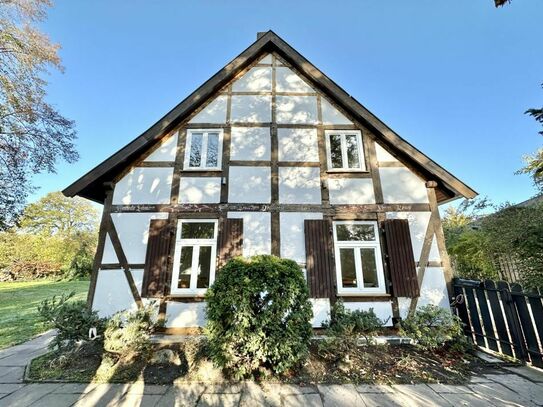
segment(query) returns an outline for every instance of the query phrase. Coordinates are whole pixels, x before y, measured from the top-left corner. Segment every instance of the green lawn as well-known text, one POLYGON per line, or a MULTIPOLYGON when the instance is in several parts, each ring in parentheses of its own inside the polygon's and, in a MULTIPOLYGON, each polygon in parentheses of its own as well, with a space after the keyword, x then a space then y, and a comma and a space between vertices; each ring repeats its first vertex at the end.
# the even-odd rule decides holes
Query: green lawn
POLYGON ((42 332, 47 329, 38 319, 37 308, 41 301, 54 295, 58 295, 62 293, 76 292, 75 299, 81 300, 85 300, 89 285, 89 281, 70 281, 66 282, 46 281, 34 281, 30 282, 4 282, 0 283, 0 349, 23 342, 42 332))

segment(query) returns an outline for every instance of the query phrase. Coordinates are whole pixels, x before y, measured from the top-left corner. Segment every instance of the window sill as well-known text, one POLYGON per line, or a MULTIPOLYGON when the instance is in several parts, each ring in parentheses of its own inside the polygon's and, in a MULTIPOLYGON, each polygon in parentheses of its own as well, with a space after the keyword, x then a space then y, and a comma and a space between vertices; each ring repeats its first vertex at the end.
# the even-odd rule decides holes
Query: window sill
POLYGON ((349 173, 361 173, 365 174, 369 173, 369 170, 363 169, 365 170, 359 169, 330 169, 325 172, 334 174, 349 173))
POLYGON ((392 296, 388 293, 372 292, 338 292, 337 295, 339 297, 385 297, 390 297, 392 296))
POLYGON ((222 169, 213 168, 209 169, 205 168, 183 168, 182 171, 187 172, 215 172, 219 173, 222 172, 222 169))

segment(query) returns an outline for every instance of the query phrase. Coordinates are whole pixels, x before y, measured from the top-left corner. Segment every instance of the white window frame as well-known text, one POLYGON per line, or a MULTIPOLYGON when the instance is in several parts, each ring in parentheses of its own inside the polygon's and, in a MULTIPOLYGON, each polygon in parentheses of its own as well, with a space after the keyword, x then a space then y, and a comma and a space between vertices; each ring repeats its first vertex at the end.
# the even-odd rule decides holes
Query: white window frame
POLYGON ((181 219, 178 223, 175 246, 175 254, 173 268, 171 288, 171 295, 176 296, 203 296, 206 292, 208 288, 197 288, 199 253, 201 246, 211 246, 211 256, 209 282, 210 287, 213 283, 215 278, 216 266, 217 234, 218 235, 218 219, 181 219), (182 225, 186 223, 214 223, 214 234, 213 238, 207 239, 196 239, 188 238, 182 239, 181 236, 182 225), (190 288, 178 288, 179 273, 181 252, 181 248, 189 246, 193 247, 193 252, 191 269, 190 288))
POLYGON ((224 130, 219 128, 214 129, 188 129, 187 133, 184 164, 184 170, 189 171, 214 170, 221 170, 222 160, 224 130), (208 167, 204 165, 207 163, 207 154, 208 134, 210 133, 218 133, 219 138, 218 143, 218 151, 217 166, 213 167, 208 167), (190 154, 192 143, 192 135, 195 133, 203 133, 202 141, 201 164, 199 167, 190 167, 190 154))
POLYGON ((335 261, 336 267, 337 289, 339 295, 382 294, 387 294, 386 290, 381 250, 378 225, 376 221, 335 221, 333 224, 333 230, 335 261), (375 237, 375 241, 338 241, 336 227, 338 225, 345 225, 371 225, 374 227, 375 237), (361 248, 370 248, 374 249, 375 253, 377 276, 378 287, 369 287, 365 288, 363 285, 363 273, 361 261, 359 253, 361 248), (341 248, 355 249, 355 262, 357 287, 343 287, 342 280, 340 253, 341 248))
POLYGON ((364 153, 363 141, 361 131, 357 130, 325 130, 325 141, 327 153, 327 159, 328 171, 347 172, 367 172, 364 153), (359 168, 348 168, 348 160, 346 144, 346 135, 355 135, 357 140, 359 161, 359 168), (341 150, 343 167, 339 168, 333 168, 332 163, 331 153, 330 136, 332 135, 339 135, 341 138, 341 150))

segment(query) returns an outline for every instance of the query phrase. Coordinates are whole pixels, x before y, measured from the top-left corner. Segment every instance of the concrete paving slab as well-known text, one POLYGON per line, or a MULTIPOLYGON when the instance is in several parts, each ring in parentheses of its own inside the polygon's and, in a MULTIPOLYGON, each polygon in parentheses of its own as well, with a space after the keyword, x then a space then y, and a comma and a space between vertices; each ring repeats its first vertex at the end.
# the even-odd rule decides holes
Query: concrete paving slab
POLYGON ((537 384, 514 374, 503 374, 499 375, 485 375, 495 382, 500 384, 517 393, 521 397, 537 405, 543 405, 543 385, 537 384))
POLYGON ((30 405, 40 399, 47 394, 51 393, 57 385, 53 384, 29 384, 1 399, 0 400, 0 407, 10 407, 14 406, 21 407, 25 407, 30 405))
POLYGON ((259 385, 253 382, 246 382, 243 387, 239 406, 242 407, 265 406, 268 407, 277 407, 281 406, 281 398, 280 394, 276 393, 267 392, 259 385))
POLYGON ((24 367, 16 366, 10 367, 2 367, 0 370, 0 383, 22 383, 25 369, 24 367))
POLYGON ((198 402, 197 407, 238 407, 241 395, 241 394, 231 394, 203 394, 198 402))
POLYGON ((360 395, 353 384, 345 384, 343 385, 318 385, 318 389, 323 398, 325 407, 346 407, 350 406, 357 407, 363 407, 365 405, 360 395))
POLYGON ((399 397, 393 393, 361 393, 360 395, 366 407, 404 407, 403 400, 399 397))
POLYGON ((451 404, 455 406, 478 407, 497 407, 497 406, 483 397, 479 395, 472 393, 467 393, 459 394, 449 393, 442 396, 451 404))
POLYGON ((529 380, 540 383, 543 383, 543 371, 536 368, 531 367, 527 366, 521 366, 517 367, 503 367, 510 372, 521 376, 529 380))
POLYGON ((405 405, 411 405, 431 407, 446 406, 452 406, 447 401, 425 384, 417 384, 413 385, 392 385, 393 389, 397 392, 393 393, 398 397, 404 400, 405 405))
POLYGON ((165 385, 152 385, 139 382, 137 383, 130 384, 127 390, 127 394, 137 394, 158 395, 164 395, 169 388, 169 386, 165 385))
POLYGON ((392 387, 391 386, 383 385, 360 385, 356 387, 356 388, 359 393, 378 393, 380 394, 385 393, 393 393, 394 391, 392 387))
POLYGON ((25 384, 21 383, 3 383, 5 384, 0 384, 0 393, 3 394, 8 394, 16 391, 25 386, 25 384))
POLYGON ((499 405, 518 406, 532 407, 536 406, 532 402, 521 395, 505 387, 498 383, 483 383, 470 386, 474 393, 492 403, 499 405))
POLYGON ((170 387, 167 391, 161 398, 157 404, 157 406, 163 407, 182 406, 195 406, 205 389, 205 385, 201 384, 177 384, 170 387))
POLYGON ((453 393, 457 394, 466 393, 470 393, 473 391, 466 386, 462 385, 458 385, 436 384, 428 384, 428 385, 431 389, 437 393, 453 393))
POLYGON ((73 405, 79 398, 85 396, 78 394, 69 394, 65 393, 63 394, 55 393, 51 393, 46 395, 34 403, 33 402, 32 407, 68 407, 73 405))
POLYGON ((286 395, 282 397, 283 401, 283 406, 288 407, 322 407, 323 405, 320 395, 312 393, 310 394, 294 394, 286 395))
POLYGON ((155 407, 163 395, 153 394, 154 395, 148 394, 127 394, 120 399, 116 406, 121 407, 155 407))
POLYGON ((68 394, 72 393, 77 394, 77 393, 81 394, 85 394, 95 389, 98 384, 94 383, 67 383, 65 384, 60 384, 59 387, 54 390, 53 393, 63 393, 68 394))
POLYGON ((76 402, 73 406, 80 407, 104 407, 115 406, 126 392, 128 385, 124 384, 98 384, 93 390, 85 395, 76 402))

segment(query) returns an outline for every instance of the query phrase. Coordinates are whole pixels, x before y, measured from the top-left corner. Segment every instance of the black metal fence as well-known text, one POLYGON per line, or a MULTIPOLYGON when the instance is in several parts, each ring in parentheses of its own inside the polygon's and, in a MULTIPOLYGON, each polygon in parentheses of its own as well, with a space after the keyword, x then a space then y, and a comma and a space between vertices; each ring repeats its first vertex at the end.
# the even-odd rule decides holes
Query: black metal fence
POLYGON ((543 369, 543 297, 539 291, 524 291, 519 284, 509 284, 503 281, 497 282, 489 280, 481 281, 467 280, 455 278, 453 282, 455 293, 457 297, 456 306, 459 316, 464 324, 464 332, 478 346, 530 363, 543 369))

